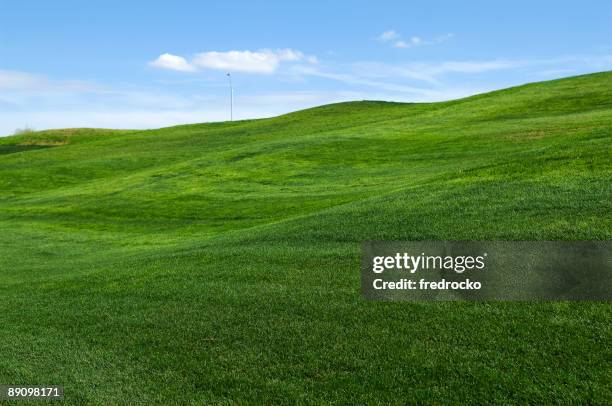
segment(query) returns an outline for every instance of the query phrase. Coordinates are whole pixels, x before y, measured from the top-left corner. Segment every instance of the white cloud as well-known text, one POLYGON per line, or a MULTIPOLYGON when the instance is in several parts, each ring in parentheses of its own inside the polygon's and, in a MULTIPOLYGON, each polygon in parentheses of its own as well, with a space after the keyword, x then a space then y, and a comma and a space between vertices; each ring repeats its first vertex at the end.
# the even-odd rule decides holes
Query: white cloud
POLYGON ((295 60, 299 57, 289 50, 279 53, 275 53, 271 51, 254 52, 248 51, 240 51, 218 52, 214 51, 197 54, 193 60, 193 63, 200 68, 257 73, 263 73, 268 74, 276 71, 281 60, 295 60))
POLYGON ((386 42, 399 38, 400 36, 397 32, 393 30, 382 32, 377 38, 379 41, 386 42))
POLYGON ((438 37, 435 39, 434 40, 435 43, 441 43, 454 37, 454 34, 452 33, 448 33, 438 37))
POLYGON ((46 83, 46 78, 42 76, 23 72, 13 71, 0 70, 0 89, 27 89, 34 88, 42 86, 46 83))
MULTIPOLYGON (((439 44, 453 37, 453 34, 449 33, 430 40, 426 40, 418 36, 413 36, 406 40, 398 40, 393 42, 392 46, 396 48, 410 48, 419 46, 439 44)), ((398 34, 396 38, 400 37, 398 34)))
POLYGON ((156 60, 151 62, 151 66, 163 69, 173 70, 185 72, 192 72, 196 70, 194 66, 189 63, 186 59, 180 56, 174 55, 167 53, 163 53, 165 54, 160 55, 156 60))
POLYGON ((277 56, 280 60, 291 61, 300 61, 304 59, 304 55, 302 52, 293 50, 291 49, 281 49, 274 52, 266 50, 260 52, 265 53, 267 53, 276 54, 276 58, 277 56))
POLYGON ((199 69, 207 69, 253 73, 258 74, 270 74, 276 72, 282 62, 305 62, 313 64, 318 62, 316 56, 308 56, 299 51, 291 49, 282 49, 274 50, 265 49, 257 51, 251 51, 247 50, 241 51, 234 50, 225 52, 211 51, 196 54, 191 61, 187 61, 184 57, 168 54, 163 54, 150 64, 153 66, 164 69, 183 71, 195 71, 199 69))

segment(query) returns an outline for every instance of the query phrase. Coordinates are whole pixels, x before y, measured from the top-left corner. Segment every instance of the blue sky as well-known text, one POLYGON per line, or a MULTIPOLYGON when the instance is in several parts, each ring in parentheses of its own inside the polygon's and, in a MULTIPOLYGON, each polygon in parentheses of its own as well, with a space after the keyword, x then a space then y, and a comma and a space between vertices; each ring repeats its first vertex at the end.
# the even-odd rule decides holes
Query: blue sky
POLYGON ((232 72, 235 89, 235 115, 239 118, 264 117, 331 102, 368 99, 427 102, 451 99, 519 84, 612 69, 612 1, 311 1, 306 2, 266 1, 56 1, 0 0, 0 136, 26 126, 37 129, 71 127, 150 128, 183 123, 224 120, 229 116, 226 72, 232 72))

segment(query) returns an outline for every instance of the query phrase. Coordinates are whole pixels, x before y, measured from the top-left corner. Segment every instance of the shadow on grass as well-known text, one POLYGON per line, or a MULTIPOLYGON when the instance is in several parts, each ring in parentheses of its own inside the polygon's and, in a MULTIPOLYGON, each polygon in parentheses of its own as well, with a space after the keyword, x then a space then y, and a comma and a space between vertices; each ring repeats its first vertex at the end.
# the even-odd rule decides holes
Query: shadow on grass
POLYGON ((46 145, 0 145, 0 155, 10 154, 15 153, 38 149, 51 148, 54 146, 46 145))

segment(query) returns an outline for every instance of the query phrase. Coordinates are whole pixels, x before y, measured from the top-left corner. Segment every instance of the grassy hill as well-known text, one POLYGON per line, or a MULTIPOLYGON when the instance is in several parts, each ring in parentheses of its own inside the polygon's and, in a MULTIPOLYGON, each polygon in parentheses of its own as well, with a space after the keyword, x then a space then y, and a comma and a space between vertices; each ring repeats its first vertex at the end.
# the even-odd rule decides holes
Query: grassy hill
POLYGON ((68 403, 94 402, 107 404, 324 402, 355 403, 413 401, 439 402, 612 403, 610 361, 612 307, 607 303, 374 303, 361 300, 359 288, 360 243, 365 240, 609 240, 612 236, 612 71, 522 86, 445 103, 419 104, 359 102, 328 105, 269 119, 181 126, 145 131, 120 131, 81 129, 38 132, 0 139, 0 383, 64 384, 68 403))

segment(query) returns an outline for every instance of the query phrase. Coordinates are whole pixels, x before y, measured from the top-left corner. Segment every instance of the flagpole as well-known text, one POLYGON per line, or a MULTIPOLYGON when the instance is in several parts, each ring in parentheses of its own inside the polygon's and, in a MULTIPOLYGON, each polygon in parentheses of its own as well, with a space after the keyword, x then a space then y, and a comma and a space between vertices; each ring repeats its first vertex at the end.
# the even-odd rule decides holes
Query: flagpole
POLYGON ((231 73, 227 73, 228 79, 229 79, 230 97, 230 121, 233 121, 233 90, 231 73))

